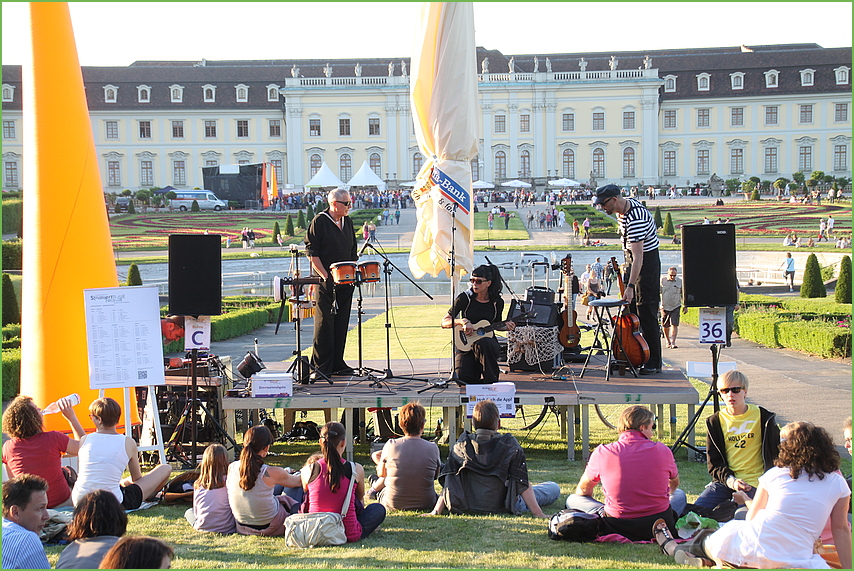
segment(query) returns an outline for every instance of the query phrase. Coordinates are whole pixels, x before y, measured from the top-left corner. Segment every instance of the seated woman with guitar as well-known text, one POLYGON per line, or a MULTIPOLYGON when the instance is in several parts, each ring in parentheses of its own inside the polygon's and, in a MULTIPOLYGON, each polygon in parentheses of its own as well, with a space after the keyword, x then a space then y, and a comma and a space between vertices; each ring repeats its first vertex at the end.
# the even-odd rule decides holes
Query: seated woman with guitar
POLYGON ((470 278, 471 288, 457 296, 452 308, 442 321, 442 328, 455 328, 455 359, 457 374, 461 382, 468 384, 490 384, 498 381, 499 372, 498 361, 500 347, 492 332, 496 329, 512 331, 516 325, 510 321, 501 321, 505 302, 501 297, 501 280, 498 267, 490 265, 481 265, 473 270, 470 278))

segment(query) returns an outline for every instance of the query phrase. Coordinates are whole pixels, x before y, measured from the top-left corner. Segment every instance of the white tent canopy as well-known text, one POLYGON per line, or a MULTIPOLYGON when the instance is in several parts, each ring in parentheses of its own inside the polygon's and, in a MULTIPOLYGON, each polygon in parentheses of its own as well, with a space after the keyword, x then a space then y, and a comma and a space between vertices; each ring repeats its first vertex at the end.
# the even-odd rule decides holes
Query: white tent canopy
POLYGON ((417 183, 417 181, 406 181, 408 182, 403 182, 399 183, 399 186, 404 187, 415 187, 417 183))
POLYGON ((368 161, 363 161, 362 165, 355 175, 347 183, 350 187, 357 186, 376 186, 379 191, 385 191, 387 187, 386 183, 378 176, 375 173, 368 165, 368 161))
POLYGON ((488 182, 478 180, 474 182, 473 181, 472 188, 475 189, 495 189, 494 185, 488 182))
POLYGON ((571 186, 580 186, 581 183, 572 179, 566 178, 560 178, 560 179, 548 181, 548 184, 552 186, 560 186, 564 187, 571 186))
POLYGON ((343 187, 344 183, 334 174, 324 161, 320 169, 317 173, 304 187, 332 187, 336 186, 343 187))
POLYGON ((525 182, 517 179, 507 181, 501 184, 501 186, 505 186, 519 188, 530 188, 531 184, 525 182))

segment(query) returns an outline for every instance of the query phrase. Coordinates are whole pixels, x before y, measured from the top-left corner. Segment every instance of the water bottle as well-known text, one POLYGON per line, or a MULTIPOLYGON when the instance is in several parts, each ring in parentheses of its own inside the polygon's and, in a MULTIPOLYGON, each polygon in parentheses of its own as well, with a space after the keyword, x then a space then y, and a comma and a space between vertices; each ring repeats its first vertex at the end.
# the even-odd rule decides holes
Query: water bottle
MULTIPOLYGON (((57 402, 53 402, 44 409, 42 410, 42 414, 45 415, 61 412, 59 406, 57 402)), ((73 407, 80 403, 81 400, 79 394, 74 393, 64 398, 69 398, 73 407)))

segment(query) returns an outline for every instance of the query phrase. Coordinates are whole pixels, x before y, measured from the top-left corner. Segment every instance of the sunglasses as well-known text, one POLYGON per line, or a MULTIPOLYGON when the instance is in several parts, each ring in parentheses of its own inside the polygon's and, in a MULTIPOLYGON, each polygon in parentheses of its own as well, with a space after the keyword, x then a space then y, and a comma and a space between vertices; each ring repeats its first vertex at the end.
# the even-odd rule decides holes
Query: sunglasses
POLYGON ((351 202, 349 201, 340 201, 336 200, 335 202, 344 206, 349 207, 351 206, 351 202))
POLYGON ((482 278, 471 278, 469 281, 470 283, 475 284, 481 284, 489 280, 482 278))
POLYGON ((726 388, 727 387, 719 389, 720 393, 725 395, 731 392, 734 394, 738 394, 742 391, 744 387, 736 387, 726 388))

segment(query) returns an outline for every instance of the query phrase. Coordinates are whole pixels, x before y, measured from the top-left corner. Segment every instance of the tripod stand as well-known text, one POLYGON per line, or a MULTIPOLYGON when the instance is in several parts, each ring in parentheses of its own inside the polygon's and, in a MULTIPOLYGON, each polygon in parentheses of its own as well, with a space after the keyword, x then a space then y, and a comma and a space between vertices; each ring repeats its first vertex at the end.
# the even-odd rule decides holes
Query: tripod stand
POLYGON ((166 443, 165 449, 167 460, 181 462, 183 469, 195 469, 196 463, 195 419, 198 415, 198 411, 192 406, 192 402, 204 412, 206 420, 221 438, 223 442, 231 445, 225 447, 234 451, 234 460, 238 459, 241 448, 216 419, 211 414, 199 398, 188 398, 180 417, 169 439, 166 443), (195 417, 191 420, 191 429, 193 440, 191 444, 191 451, 192 457, 188 457, 182 442, 187 422, 191 417, 195 417))
POLYGON ((693 417, 689 420, 688 424, 671 447, 671 451, 675 453, 682 445, 686 446, 698 454, 702 454, 703 451, 692 445, 688 444, 686 440, 688 435, 692 432, 704 409, 709 400, 712 399, 714 412, 718 412, 720 408, 717 386, 718 374, 718 361, 719 349, 717 344, 711 344, 710 349, 712 356, 712 380, 708 394, 693 417))

